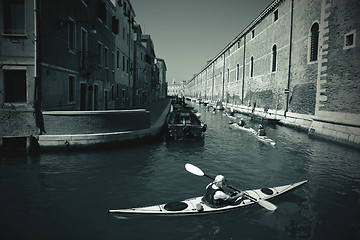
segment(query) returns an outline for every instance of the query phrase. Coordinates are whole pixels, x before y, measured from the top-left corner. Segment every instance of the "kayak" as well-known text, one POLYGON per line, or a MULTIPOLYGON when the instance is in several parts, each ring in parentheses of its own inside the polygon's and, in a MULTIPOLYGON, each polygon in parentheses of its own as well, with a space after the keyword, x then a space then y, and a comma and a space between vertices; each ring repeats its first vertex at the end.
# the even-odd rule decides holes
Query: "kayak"
POLYGON ((233 116, 228 113, 225 113, 225 117, 226 116, 231 119, 235 120, 238 118, 235 116, 233 116))
POLYGON ((243 126, 239 126, 239 124, 237 123, 233 123, 229 124, 229 126, 230 128, 242 130, 247 131, 252 133, 253 128, 252 130, 252 128, 248 128, 243 126))
POLYGON ((246 206, 251 205, 260 201, 273 198, 291 190, 304 184, 308 182, 308 180, 304 180, 296 183, 275 187, 250 190, 243 191, 245 195, 236 200, 233 204, 225 206, 219 207, 215 207, 207 205, 204 201, 202 196, 188 199, 178 202, 173 202, 162 204, 145 207, 140 207, 125 209, 112 210, 108 210, 108 213, 114 214, 129 215, 149 215, 168 216, 197 215, 217 213, 231 210, 246 206), (249 197, 245 196, 248 195, 249 197))
POLYGON ((257 131, 252 128, 242 127, 240 126, 236 123, 233 123, 229 124, 229 127, 233 129, 237 129, 246 131, 251 133, 259 140, 265 143, 271 144, 273 147, 276 143, 276 142, 268 137, 266 136, 259 136, 257 132, 257 131))
POLYGON ((256 130, 255 130, 251 128, 250 129, 250 130, 258 140, 262 141, 262 142, 271 144, 273 147, 276 143, 275 141, 271 139, 266 136, 259 136, 256 130))

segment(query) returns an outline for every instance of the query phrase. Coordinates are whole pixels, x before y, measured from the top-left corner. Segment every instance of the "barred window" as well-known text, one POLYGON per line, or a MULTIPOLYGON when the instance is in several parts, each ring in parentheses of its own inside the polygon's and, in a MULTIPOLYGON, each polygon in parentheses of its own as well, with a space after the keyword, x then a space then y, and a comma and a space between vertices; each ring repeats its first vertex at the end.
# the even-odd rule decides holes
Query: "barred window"
POLYGON ((275 44, 272 49, 272 72, 275 72, 276 71, 277 59, 277 47, 275 44))
POLYGON ((253 77, 254 75, 254 59, 255 58, 251 57, 251 61, 250 72, 250 77, 253 77))
POLYGON ((318 57, 318 51, 319 33, 319 27, 318 23, 314 23, 311 28, 311 32, 310 47, 310 62, 315 61, 317 61, 318 57))

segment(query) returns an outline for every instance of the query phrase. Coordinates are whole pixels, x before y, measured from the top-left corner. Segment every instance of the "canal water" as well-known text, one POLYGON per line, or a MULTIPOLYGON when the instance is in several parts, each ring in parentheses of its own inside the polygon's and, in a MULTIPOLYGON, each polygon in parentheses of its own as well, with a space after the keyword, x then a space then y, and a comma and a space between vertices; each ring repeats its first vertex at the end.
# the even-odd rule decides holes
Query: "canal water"
MULTIPOLYGON (((11 156, 2 156, 0 162, 0 239, 180 239, 360 239, 360 150, 334 143, 312 138, 305 133, 281 126, 264 124, 269 137, 276 141, 275 147, 261 142, 246 132, 229 129, 229 118, 218 112, 207 111, 205 107, 194 104, 201 114, 201 118, 208 126, 204 142, 155 142, 139 146, 130 146, 113 149, 61 153, 57 152, 43 153, 37 157, 11 156), (307 179, 309 183, 270 201, 279 208, 274 212, 270 212, 259 205, 253 205, 228 212, 201 216, 124 218, 113 215, 108 216, 107 209, 117 209, 171 202, 202 195, 210 179, 189 174, 183 166, 188 162, 200 167, 208 175, 224 174, 229 184, 240 189, 250 189, 283 185, 307 179)), ((249 126, 256 127, 259 123, 244 117, 249 126)))

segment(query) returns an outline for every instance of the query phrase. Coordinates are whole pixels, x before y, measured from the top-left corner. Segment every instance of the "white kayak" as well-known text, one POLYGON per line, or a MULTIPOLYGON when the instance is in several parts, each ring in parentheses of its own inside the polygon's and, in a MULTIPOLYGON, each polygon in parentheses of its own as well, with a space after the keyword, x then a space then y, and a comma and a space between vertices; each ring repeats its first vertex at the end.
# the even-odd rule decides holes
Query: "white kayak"
POLYGON ((265 143, 271 144, 273 147, 276 143, 276 142, 268 137, 266 136, 259 136, 256 130, 255 130, 251 128, 250 129, 250 130, 254 135, 257 139, 265 143))
POLYGON ((244 126, 241 126, 237 123, 230 123, 229 126, 230 128, 235 129, 243 130, 249 132, 253 133, 252 132, 253 130, 252 128, 248 128, 244 126))
POLYGON ((196 215, 216 213, 231 210, 238 208, 247 206, 255 203, 259 203, 260 201, 273 198, 308 182, 308 180, 304 180, 299 182, 282 186, 269 188, 265 188, 252 190, 248 190, 244 191, 245 195, 241 197, 233 204, 221 207, 212 207, 206 204, 203 200, 203 196, 188 199, 178 202, 173 202, 151 206, 145 207, 138 207, 134 208, 113 210, 109 210, 108 213, 114 214, 129 215, 150 215, 171 216, 192 215, 196 215))
POLYGON ((252 128, 249 128, 240 126, 236 123, 230 123, 229 126, 230 128, 235 129, 246 131, 251 133, 259 140, 265 143, 271 144, 273 147, 276 143, 276 142, 268 137, 266 136, 259 136, 257 132, 257 131, 252 128))

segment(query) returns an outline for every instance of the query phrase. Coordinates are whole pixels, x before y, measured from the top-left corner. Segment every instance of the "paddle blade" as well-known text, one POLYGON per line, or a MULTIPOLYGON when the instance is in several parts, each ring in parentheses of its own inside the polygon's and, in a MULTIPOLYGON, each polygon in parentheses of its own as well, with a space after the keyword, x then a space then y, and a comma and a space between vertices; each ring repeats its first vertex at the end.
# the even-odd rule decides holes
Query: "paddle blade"
POLYGON ((199 176, 203 176, 205 175, 203 171, 199 168, 189 163, 186 163, 185 165, 185 169, 189 172, 195 175, 199 176))
POLYGON ((258 200, 257 203, 263 207, 271 211, 275 211, 277 208, 278 207, 273 204, 265 200, 258 200))

